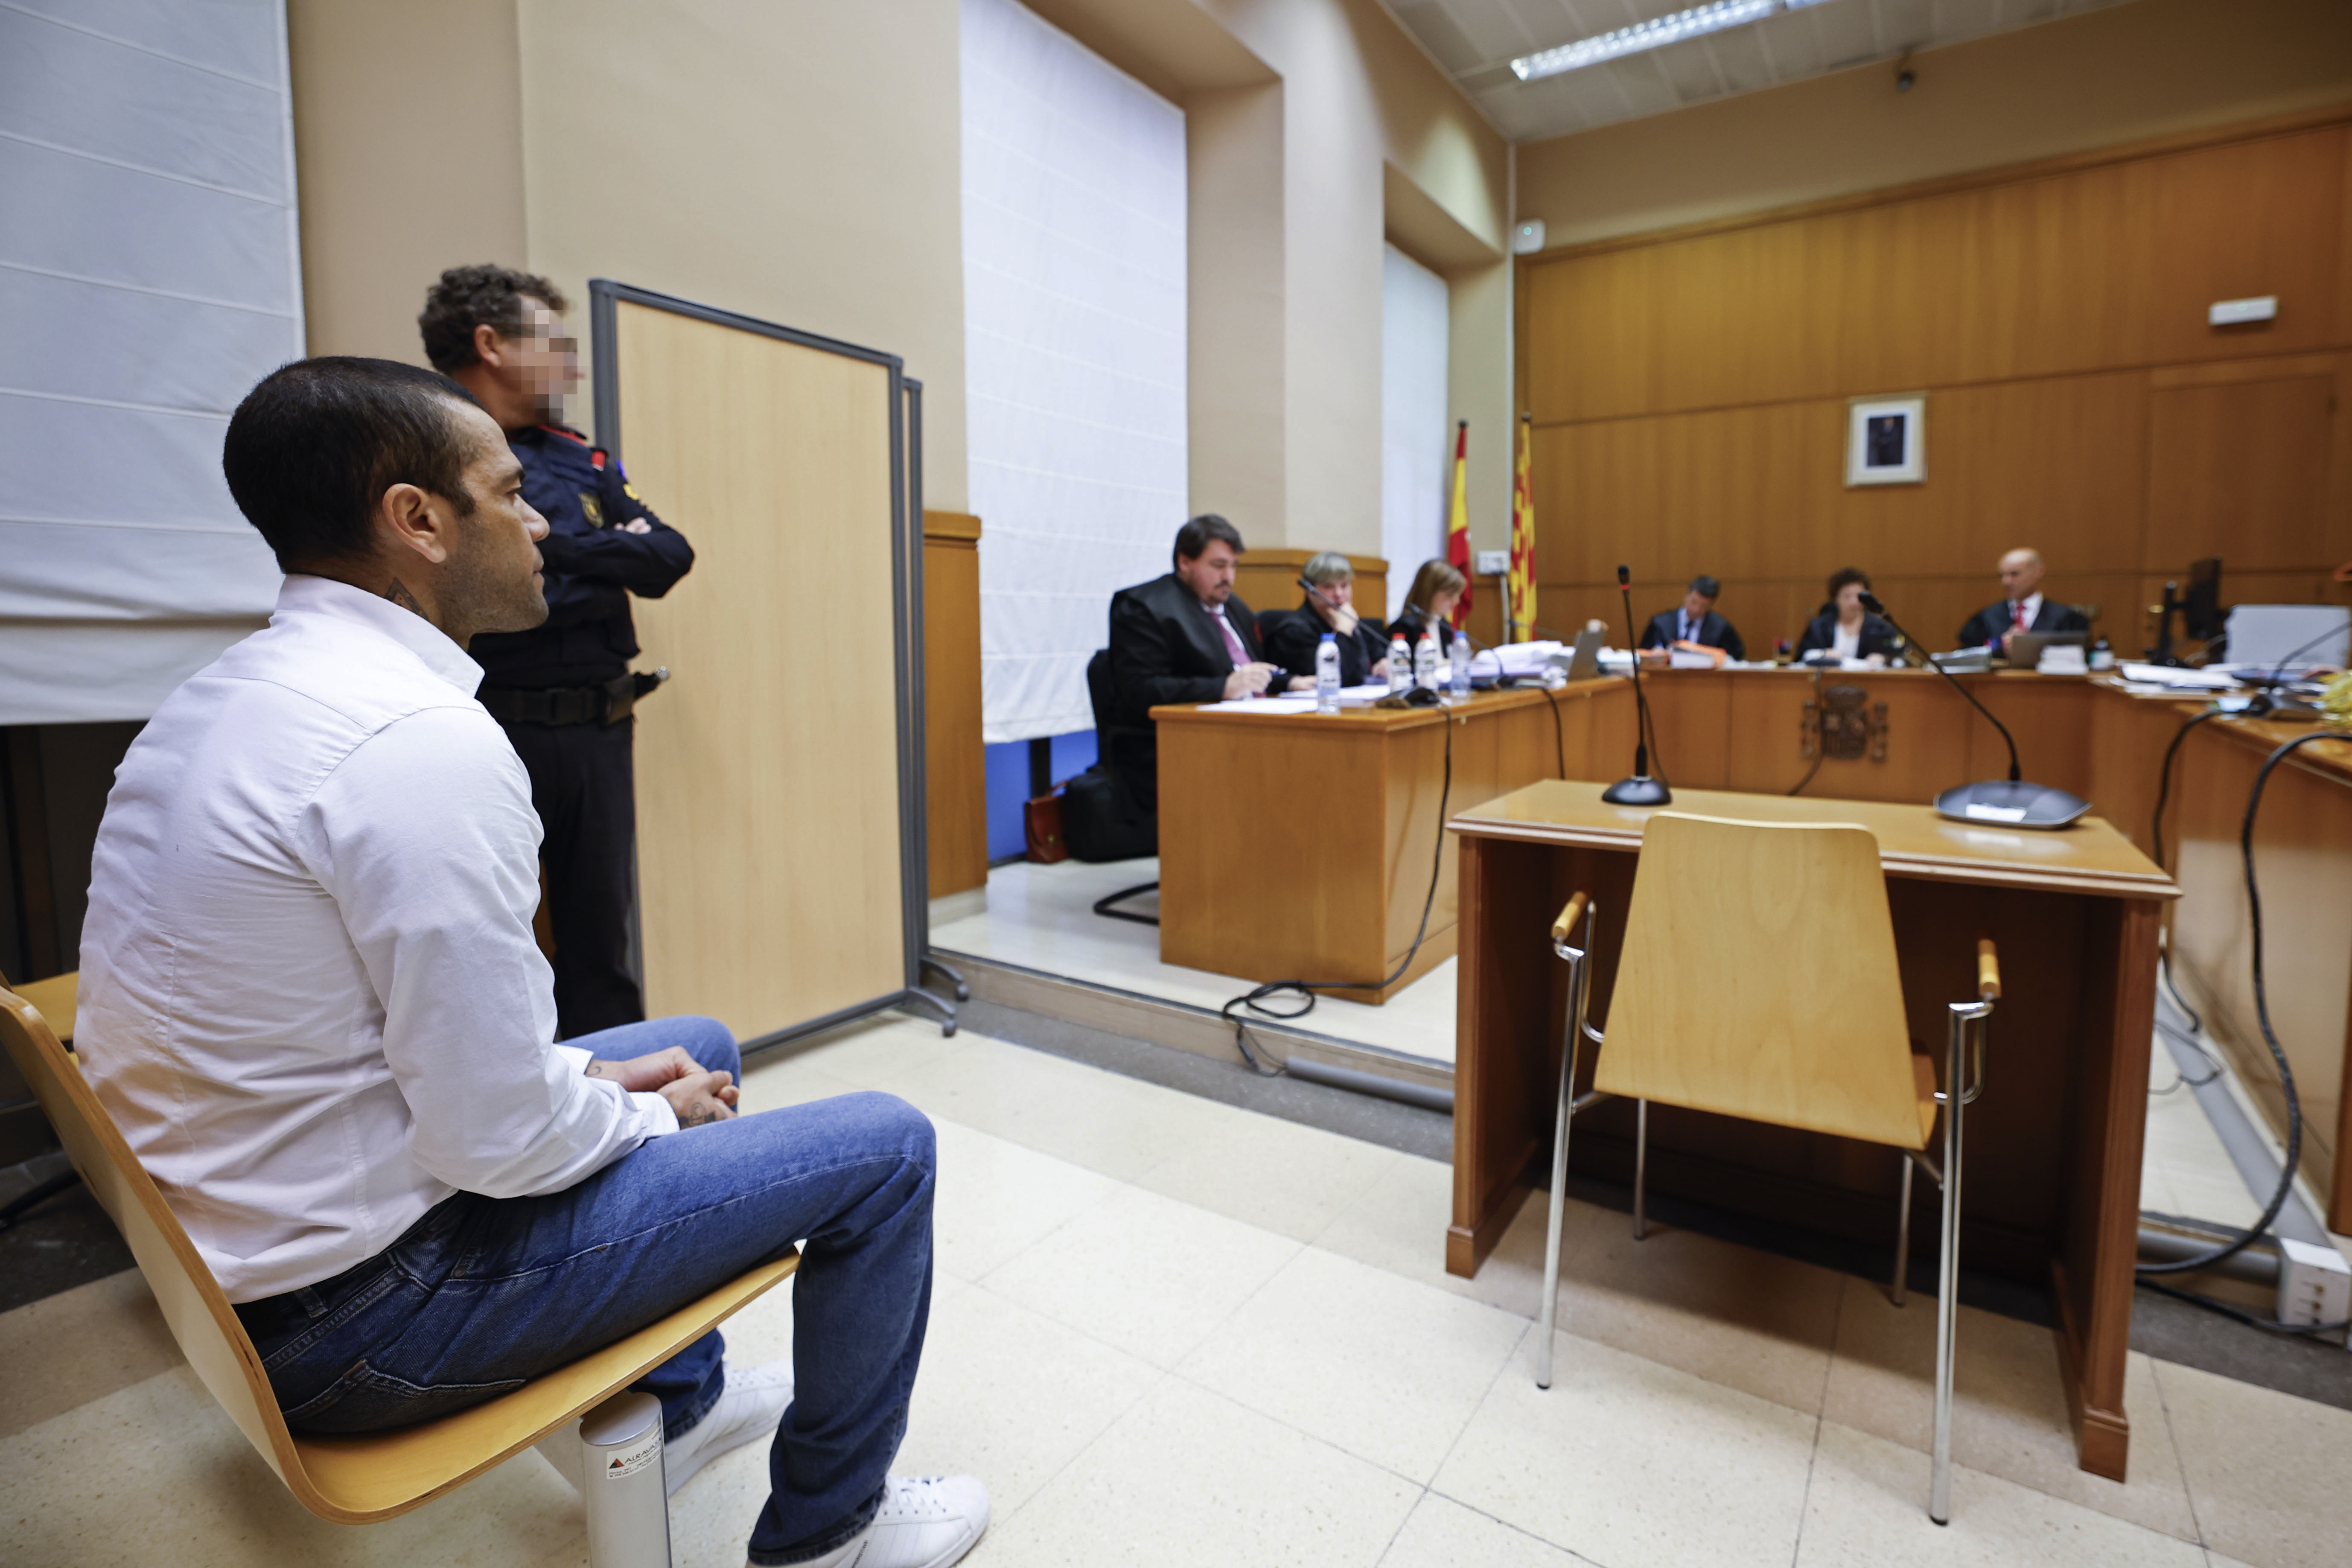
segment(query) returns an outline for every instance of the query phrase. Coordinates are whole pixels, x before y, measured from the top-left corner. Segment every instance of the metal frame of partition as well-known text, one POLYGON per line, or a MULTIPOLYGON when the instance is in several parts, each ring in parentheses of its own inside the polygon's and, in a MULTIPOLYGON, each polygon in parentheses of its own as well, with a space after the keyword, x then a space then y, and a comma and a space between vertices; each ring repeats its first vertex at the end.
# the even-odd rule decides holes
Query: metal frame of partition
MULTIPOLYGON (((597 444, 618 459, 623 457, 616 306, 625 301, 882 366, 888 375, 896 724, 898 756, 903 987, 815 1018, 801 1020, 742 1042, 745 1054, 790 1043, 879 1011, 903 1005, 924 1005, 940 1013, 945 1034, 957 1032, 955 1005, 919 986, 929 933, 921 555, 919 548, 921 472, 920 383, 906 378, 899 356, 599 277, 589 281, 593 407, 597 444)), ((633 963, 643 984, 642 938, 633 893, 633 963)))

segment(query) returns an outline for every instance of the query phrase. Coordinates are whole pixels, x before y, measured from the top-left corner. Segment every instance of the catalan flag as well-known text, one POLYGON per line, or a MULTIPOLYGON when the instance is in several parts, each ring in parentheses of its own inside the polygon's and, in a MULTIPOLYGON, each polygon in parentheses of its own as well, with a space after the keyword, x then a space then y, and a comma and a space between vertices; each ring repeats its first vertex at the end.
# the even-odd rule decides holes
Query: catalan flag
POLYGON ((1458 422, 1456 447, 1453 464, 1446 555, 1447 562, 1462 573, 1465 585, 1451 616, 1454 626, 1460 627, 1470 608, 1473 558, 1470 544, 1466 484, 1466 420, 1458 422))
POLYGON ((1506 641, 1531 639, 1537 615, 1537 590, 1534 562, 1534 515, 1530 474, 1531 414, 1523 413, 1516 460, 1509 548, 1506 641))

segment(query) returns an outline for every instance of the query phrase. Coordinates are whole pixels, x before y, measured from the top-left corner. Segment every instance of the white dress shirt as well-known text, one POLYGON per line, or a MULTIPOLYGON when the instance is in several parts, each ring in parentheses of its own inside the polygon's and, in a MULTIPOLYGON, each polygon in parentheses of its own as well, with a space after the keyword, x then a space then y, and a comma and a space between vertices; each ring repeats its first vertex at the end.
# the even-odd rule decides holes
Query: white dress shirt
POLYGON ((325 1279, 383 1250, 428 1209, 460 1189, 498 1198, 551 1193, 574 1184, 677 1122, 666 1100, 583 1076, 586 1051, 555 1046, 551 973, 532 938, 541 831, 525 772, 503 732, 473 698, 482 669, 423 617, 356 588, 316 576, 286 580, 271 621, 168 696, 119 767, 97 841, 82 945, 77 1047, 93 1087, 233 1302, 257 1300, 325 1279))
POLYGON ((1858 658, 1863 625, 1858 624, 1850 631, 1841 623, 1835 627, 1832 650, 1840 660, 1858 658))

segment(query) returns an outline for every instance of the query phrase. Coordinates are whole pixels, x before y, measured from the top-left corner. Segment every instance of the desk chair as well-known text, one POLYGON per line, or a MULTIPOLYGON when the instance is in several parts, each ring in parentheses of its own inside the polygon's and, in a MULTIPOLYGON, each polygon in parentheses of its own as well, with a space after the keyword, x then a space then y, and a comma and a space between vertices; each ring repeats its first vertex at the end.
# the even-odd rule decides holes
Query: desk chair
POLYGON ((1911 1051, 1888 899, 1875 837, 1860 826, 1738 822, 1662 810, 1645 826, 1606 1035, 1586 1022, 1595 910, 1583 891, 1573 896, 1551 929, 1556 952, 1572 965, 1553 1161, 1537 1384, 1549 1388, 1570 1130, 1574 1113, 1610 1097, 1636 1100, 1635 1238, 1643 1235, 1647 1104, 1653 1100, 1887 1145, 1898 1152, 1903 1179, 1892 1300, 1903 1304, 1913 1165, 1943 1187, 1930 1518, 1948 1521, 1951 1400, 1961 1167, 1961 1110, 1982 1091, 1988 1021, 2000 990, 1991 940, 1978 942, 1978 998, 1949 1005, 1946 1091, 1938 1091, 1933 1058, 1911 1051), (1599 1047, 1592 1091, 1577 1098, 1573 1085, 1580 1037, 1599 1047), (1939 1106, 1945 1122, 1941 1169, 1926 1153, 1939 1106))
MULTIPOLYGON (((16 994, 0 988, 0 1043, 31 1088, 77 1169, 125 1237, 181 1350, 207 1389, 301 1505, 324 1520, 359 1525, 394 1517, 445 1494, 591 1412, 794 1271, 797 1253, 763 1265, 651 1325, 494 1400, 452 1415, 394 1431, 353 1436, 310 1437, 290 1435, 254 1346, 224 1293, 144 1170, 39 1011, 16 994)), ((660 1563, 667 1563, 667 1510, 657 1521, 604 1518, 590 1500, 591 1560, 608 1561, 604 1539, 635 1543, 657 1531, 660 1563)), ((663 1488, 634 1489, 648 1508, 662 1506, 663 1488)))

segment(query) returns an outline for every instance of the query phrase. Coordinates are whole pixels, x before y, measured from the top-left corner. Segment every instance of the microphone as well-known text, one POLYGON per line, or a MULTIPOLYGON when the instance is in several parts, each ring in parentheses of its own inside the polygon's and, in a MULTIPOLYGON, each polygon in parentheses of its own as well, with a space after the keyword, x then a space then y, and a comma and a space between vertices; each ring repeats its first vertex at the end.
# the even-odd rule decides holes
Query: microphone
POLYGON ((2067 826, 2090 810, 2090 802, 2053 787, 2023 781, 2016 744, 2009 730, 1914 637, 1891 616, 1875 595, 1865 588, 1859 595, 1863 609, 1887 621, 1995 728, 2006 743, 2010 758, 2007 779, 1958 785, 1937 794, 1932 805, 1938 815, 1950 819, 2051 830, 2067 826))
POLYGON ((1639 652, 1630 602, 1630 568, 1622 563, 1616 570, 1629 636, 1633 676, 1637 710, 1637 736, 1634 774, 1610 785, 1601 796, 1605 803, 1640 806, 1661 806, 1672 803, 1671 790, 1663 777, 1654 778, 1649 775, 1650 738, 1654 733, 1641 681, 1639 652))

